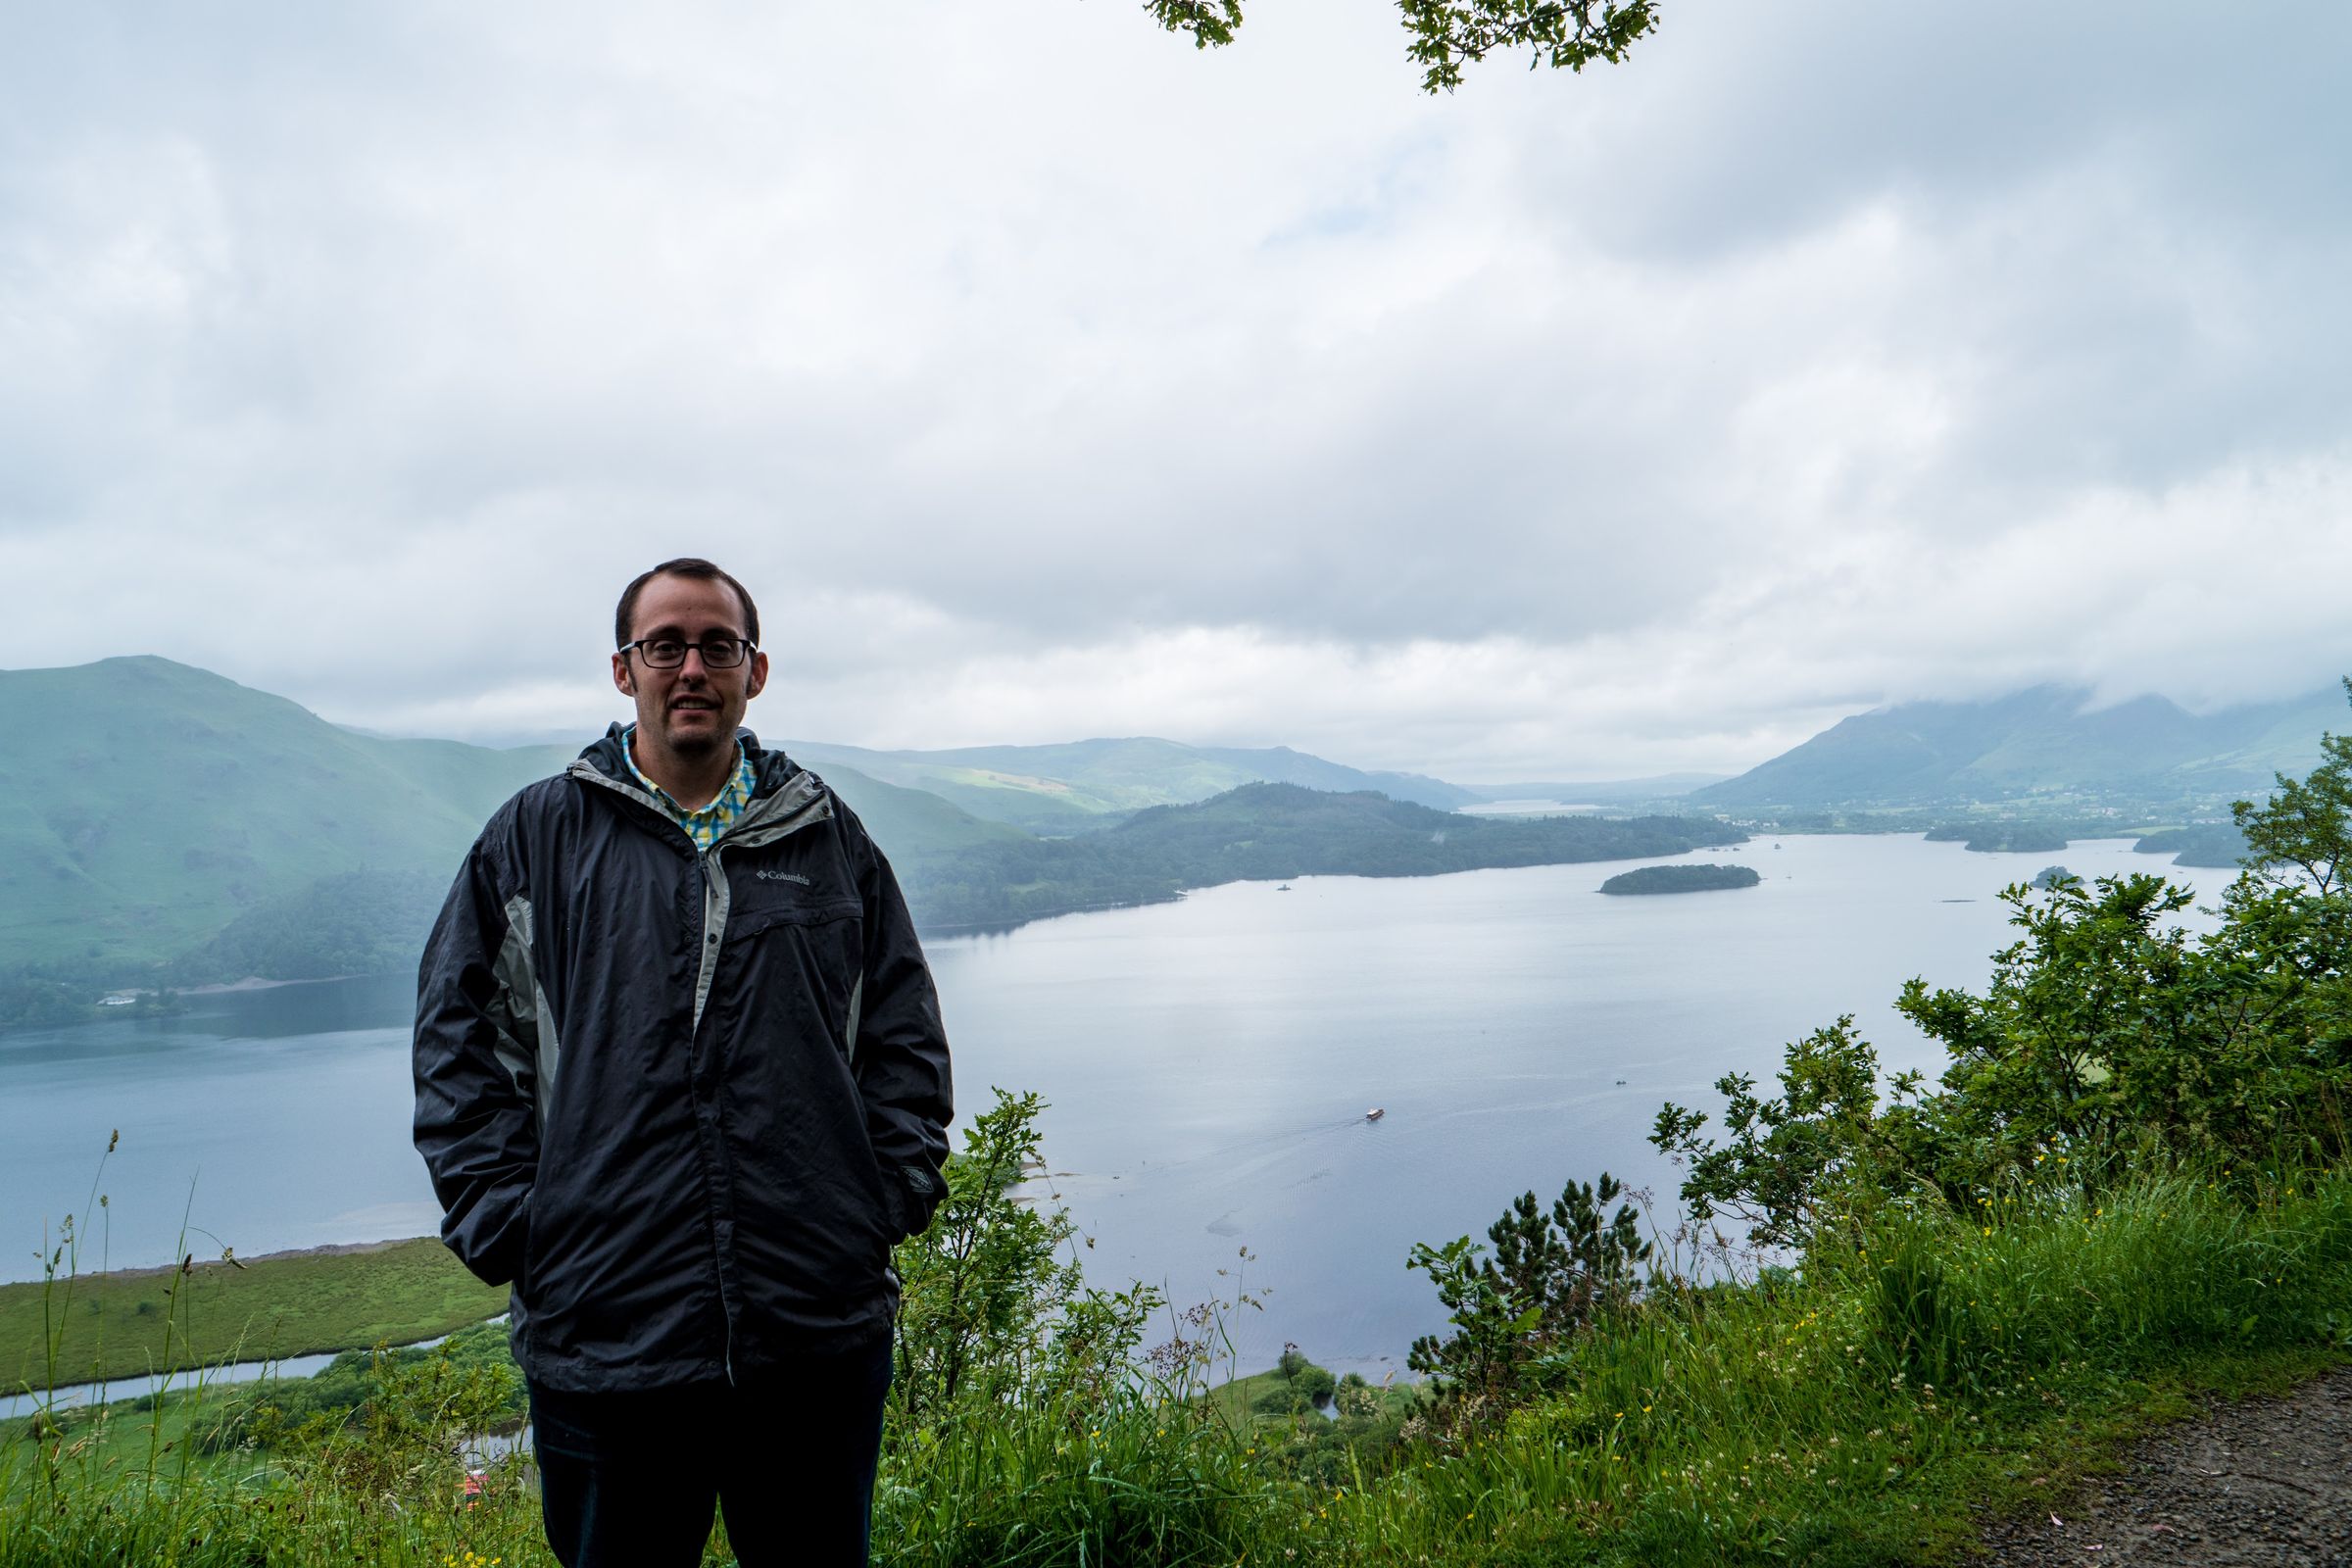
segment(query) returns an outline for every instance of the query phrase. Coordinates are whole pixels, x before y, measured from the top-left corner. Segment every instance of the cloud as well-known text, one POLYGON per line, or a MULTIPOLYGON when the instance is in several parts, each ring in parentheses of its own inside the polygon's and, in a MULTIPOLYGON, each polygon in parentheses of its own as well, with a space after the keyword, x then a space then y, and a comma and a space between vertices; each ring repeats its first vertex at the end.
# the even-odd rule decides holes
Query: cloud
POLYGON ((121 18, 101 8, 44 15, 0 67, 0 574, 40 586, 0 630, 0 664, 42 664, 142 650, 190 659, 363 724, 487 735, 602 714, 604 623, 620 582, 665 554, 712 554, 752 581, 795 676, 787 733, 897 745, 1143 732, 1312 747, 1354 761, 1493 778, 1747 764, 1852 707, 2056 678, 2212 703, 2320 685, 2352 662, 2317 598, 2344 558, 2348 205, 2329 73, 2352 21, 2303 13, 2212 47, 2209 17, 2183 7, 2037 19, 2029 36, 1966 15, 1870 5, 1680 6, 1630 66, 1570 78, 1492 63, 1452 99, 1420 97, 1387 12, 1335 1, 1258 9, 1235 49, 1198 56, 1122 5, 940 3, 847 13, 598 6, 121 18))

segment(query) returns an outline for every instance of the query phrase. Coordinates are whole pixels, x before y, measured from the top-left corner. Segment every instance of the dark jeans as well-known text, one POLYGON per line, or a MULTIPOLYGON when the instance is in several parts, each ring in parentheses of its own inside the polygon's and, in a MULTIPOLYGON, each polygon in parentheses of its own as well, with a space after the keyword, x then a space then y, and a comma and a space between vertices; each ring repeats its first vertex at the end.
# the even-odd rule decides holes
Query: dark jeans
POLYGON ((872 1492, 891 1367, 891 1341, 886 1337, 873 1346, 842 1354, 808 1355, 738 1387, 722 1383, 642 1393, 575 1395, 529 1385, 531 1414, 548 1542, 564 1568, 693 1568, 711 1531, 714 1504, 723 1509, 729 1541, 742 1567, 866 1564, 872 1492))

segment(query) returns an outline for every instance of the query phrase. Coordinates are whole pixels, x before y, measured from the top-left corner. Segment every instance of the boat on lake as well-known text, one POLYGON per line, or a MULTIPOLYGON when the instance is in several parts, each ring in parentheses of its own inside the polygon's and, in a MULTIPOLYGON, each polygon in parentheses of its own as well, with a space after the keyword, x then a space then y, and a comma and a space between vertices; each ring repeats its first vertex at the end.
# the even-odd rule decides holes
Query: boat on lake
POLYGON ((1385 1115, 1385 1107, 1373 1107, 1365 1113, 1364 1118, 1365 1122, 1376 1122, 1385 1115))

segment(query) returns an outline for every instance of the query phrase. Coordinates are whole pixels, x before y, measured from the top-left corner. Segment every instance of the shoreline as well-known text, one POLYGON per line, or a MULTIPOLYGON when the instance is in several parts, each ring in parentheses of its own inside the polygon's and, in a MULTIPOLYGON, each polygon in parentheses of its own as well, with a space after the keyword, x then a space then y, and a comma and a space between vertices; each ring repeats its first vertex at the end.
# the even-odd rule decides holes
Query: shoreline
POLYGON ((512 1304, 509 1289, 483 1285, 434 1236, 331 1243, 239 1258, 184 1256, 175 1264, 76 1273, 0 1287, 0 1389, 108 1382, 172 1364, 193 1370, 224 1363, 270 1361, 366 1348, 378 1343, 412 1346, 500 1314, 512 1304))
MULTIPOLYGON (((182 988, 176 993, 182 997, 237 994, 308 985, 327 984, 368 977, 354 974, 295 979, 270 979, 258 976, 247 976, 233 982, 217 982, 198 987, 182 988)), ((142 992, 148 995, 159 994, 154 992, 142 992)))
MULTIPOLYGON (((372 1253, 416 1242, 439 1242, 439 1237, 427 1234, 353 1243, 322 1244, 307 1248, 289 1249, 231 1258, 222 1255, 199 1256, 189 1252, 187 1262, 80 1272, 72 1277, 77 1284, 160 1277, 177 1273, 184 1266, 192 1270, 224 1268, 234 1270, 258 1264, 331 1256, 372 1253)), ((0 1283, 0 1290, 45 1283, 37 1279, 0 1283)), ((61 1285, 67 1276, 58 1276, 61 1285)))
MULTIPOLYGON (((231 982, 215 982, 189 987, 125 987, 107 992, 109 998, 159 998, 169 993, 181 998, 244 994, 292 987, 326 984, 377 977, 364 974, 342 974, 295 979, 273 979, 250 975, 231 982)), ((105 1001, 95 1005, 109 1005, 105 1001)))

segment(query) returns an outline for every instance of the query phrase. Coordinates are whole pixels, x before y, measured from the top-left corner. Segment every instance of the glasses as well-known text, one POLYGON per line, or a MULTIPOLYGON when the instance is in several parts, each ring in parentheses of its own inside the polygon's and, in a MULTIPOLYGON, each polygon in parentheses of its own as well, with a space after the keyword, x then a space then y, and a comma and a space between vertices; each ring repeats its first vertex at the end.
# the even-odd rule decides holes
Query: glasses
POLYGON ((654 668, 674 668, 682 665, 690 649, 700 654, 704 667, 711 669, 732 668, 742 663, 753 650, 754 644, 739 638, 710 638, 696 644, 674 638, 639 639, 623 645, 616 651, 624 656, 634 649, 646 666, 654 668))

